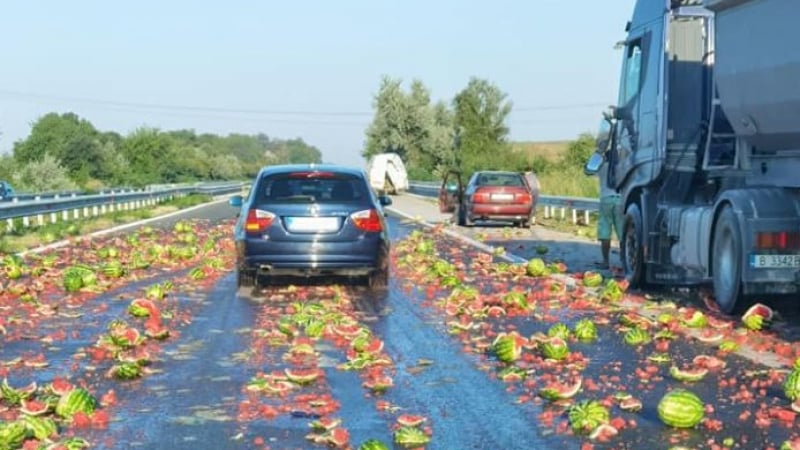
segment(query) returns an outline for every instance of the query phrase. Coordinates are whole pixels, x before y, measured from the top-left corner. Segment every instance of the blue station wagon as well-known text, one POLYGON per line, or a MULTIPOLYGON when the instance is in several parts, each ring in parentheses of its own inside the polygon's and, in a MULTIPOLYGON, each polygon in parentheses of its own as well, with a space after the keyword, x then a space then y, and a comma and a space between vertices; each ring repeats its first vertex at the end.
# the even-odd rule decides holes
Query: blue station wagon
POLYGON ((230 199, 230 205, 242 208, 234 230, 237 255, 237 277, 239 286, 254 286, 260 276, 342 276, 362 278, 371 287, 384 287, 388 279, 390 242, 383 207, 392 203, 389 197, 379 196, 370 188, 363 170, 343 166, 310 164, 269 166, 262 169, 254 181, 248 197, 235 196, 230 199))

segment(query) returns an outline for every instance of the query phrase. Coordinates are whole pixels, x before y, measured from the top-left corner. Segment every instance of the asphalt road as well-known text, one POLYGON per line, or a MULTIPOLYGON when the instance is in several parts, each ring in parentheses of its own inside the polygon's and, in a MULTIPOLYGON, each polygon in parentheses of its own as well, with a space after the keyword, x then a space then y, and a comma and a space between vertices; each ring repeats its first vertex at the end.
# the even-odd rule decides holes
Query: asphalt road
MULTIPOLYGON (((434 435, 426 448, 435 450, 488 449, 578 448, 587 440, 556 432, 540 421, 543 411, 562 418, 564 408, 520 399, 528 385, 502 383, 495 376, 493 360, 466 350, 470 341, 462 341, 448 332, 447 317, 426 298, 427 285, 394 275, 387 291, 378 293, 340 279, 296 283, 292 289, 281 283, 256 290, 236 288, 234 274, 230 271, 211 286, 184 285, 174 300, 185 319, 178 336, 165 342, 149 376, 122 384, 95 373, 90 360, 76 358, 109 321, 123 312, 124 304, 115 300, 135 297, 145 282, 134 282, 101 295, 94 303, 108 306, 84 317, 70 338, 56 346, 43 344, 36 336, 71 328, 69 319, 54 320, 31 332, 33 336, 0 347, 0 359, 8 360, 17 355, 47 351, 55 365, 36 373, 45 380, 62 365, 81 364, 98 393, 115 390, 117 403, 109 408, 113 420, 107 429, 80 431, 96 448, 232 449, 267 448, 272 449, 325 448, 308 440, 312 420, 324 416, 324 407, 312 406, 307 400, 335 402, 333 417, 340 418, 354 448, 371 437, 389 443, 399 414, 424 415, 434 435), (322 339, 313 345, 317 353, 313 363, 323 371, 319 380, 288 395, 274 396, 250 392, 245 388, 254 377, 287 367, 286 346, 270 344, 281 318, 309 303, 327 305, 327 314, 353 320, 381 339, 395 386, 382 395, 370 395, 362 386, 362 373, 336 368, 347 360, 345 350, 334 340, 322 339)), ((612 371, 623 379, 600 389, 600 394, 611 395, 621 386, 629 386, 646 404, 641 414, 625 413, 623 418, 639 422, 621 438, 594 448, 667 448, 670 438, 701 449, 710 437, 735 436, 740 448, 762 448, 789 436, 793 429, 779 426, 767 430, 736 427, 738 413, 755 405, 732 404, 715 416, 732 425, 717 435, 666 431, 656 416, 655 406, 665 386, 643 382, 633 375, 648 354, 623 343, 613 328, 602 329, 596 344, 575 347, 584 354, 593 355, 584 376, 599 383, 612 371)), ((223 202, 151 224, 170 229, 178 219, 197 219, 214 223, 232 219, 237 211, 223 202)), ((485 321, 493 330, 518 330, 525 335, 545 331, 550 324, 520 317, 485 321)), ((712 381, 695 387, 699 395, 722 406, 732 394, 712 381)), ((459 261, 477 257, 477 252, 455 241, 439 242, 440 252, 459 261)), ((675 345, 674 356, 684 362, 709 349, 698 343, 675 345)), ((395 243, 416 228, 401 220, 390 217, 389 226, 395 243)), ((743 359, 731 358, 722 377, 760 368, 743 359)), ((505 241, 510 252, 516 244, 521 255, 538 245, 536 235, 524 235, 530 242, 505 241)), ((560 318, 572 326, 580 318, 598 319, 595 312, 577 309, 560 318)), ((176 274, 166 274, 146 280, 147 284, 174 279, 176 274)), ((771 386, 768 401, 779 405, 780 392, 771 386)), ((548 244, 552 252, 570 253, 554 241, 548 244)), ((499 231, 477 228, 469 233, 499 231)), ((498 289, 487 280, 483 288, 498 289)))

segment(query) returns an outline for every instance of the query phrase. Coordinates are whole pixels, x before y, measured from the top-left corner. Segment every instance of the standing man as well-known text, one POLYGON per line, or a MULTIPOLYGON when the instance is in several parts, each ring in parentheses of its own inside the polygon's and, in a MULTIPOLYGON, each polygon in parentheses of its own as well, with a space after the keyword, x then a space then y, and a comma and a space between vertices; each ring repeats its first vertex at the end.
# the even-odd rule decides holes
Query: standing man
POLYGON ((595 264, 606 270, 610 268, 609 259, 612 227, 618 240, 621 240, 621 236, 623 224, 623 218, 621 201, 621 197, 616 190, 608 186, 608 173, 609 167, 608 160, 604 159, 603 163, 597 173, 600 183, 600 194, 599 217, 597 225, 597 237, 601 244, 602 261, 595 264))
POLYGON ((533 202, 533 204, 530 222, 532 225, 536 223, 536 214, 537 202, 539 197, 539 193, 540 187, 538 180, 531 166, 527 166, 524 173, 524 177, 531 191, 533 202))

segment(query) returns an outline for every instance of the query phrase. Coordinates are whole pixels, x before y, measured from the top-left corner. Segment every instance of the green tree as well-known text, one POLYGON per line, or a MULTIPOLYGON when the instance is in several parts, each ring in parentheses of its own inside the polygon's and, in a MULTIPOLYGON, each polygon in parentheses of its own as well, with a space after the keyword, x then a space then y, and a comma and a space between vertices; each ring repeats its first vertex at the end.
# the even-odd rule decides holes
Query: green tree
POLYGON ((564 154, 562 162, 565 166, 578 168, 582 167, 591 156, 596 148, 596 138, 589 133, 584 133, 579 136, 577 140, 570 142, 565 153, 564 154))
POLYGON ((175 181, 163 175, 170 175, 171 169, 174 165, 173 153, 170 146, 171 142, 168 136, 153 128, 139 128, 129 135, 124 141, 122 148, 123 155, 129 163, 129 167, 125 181, 135 186, 141 186, 154 183, 175 181))
POLYGON ((99 164, 99 156, 101 144, 100 135, 90 122, 79 117, 73 113, 58 114, 50 113, 39 119, 34 123, 30 134, 25 140, 16 142, 13 151, 15 159, 21 163, 27 163, 35 161, 41 161, 46 154, 52 155, 62 165, 66 168, 70 177, 82 184, 90 178, 102 177, 103 171, 99 164))
POLYGON ((210 163, 210 174, 212 179, 223 180, 233 180, 241 177, 242 169, 240 159, 233 155, 229 154, 227 155, 218 155, 211 158, 210 163))
POLYGON ((55 157, 47 153, 40 159, 32 161, 22 164, 12 177, 12 183, 18 191, 40 192, 77 189, 77 185, 69 178, 67 169, 59 163, 55 157))
POLYGON ((509 130, 505 123, 507 117, 511 111, 512 104, 498 87, 486 80, 473 77, 465 88, 455 96, 453 101, 454 115, 454 126, 456 131, 457 153, 457 158, 463 172, 468 176, 475 170, 486 169, 502 169, 502 164, 508 157, 510 150, 507 140, 509 130))
POLYGON ((430 92, 419 79, 412 80, 407 94, 402 88, 402 81, 385 76, 381 79, 381 85, 373 101, 374 117, 366 132, 365 148, 361 154, 367 159, 378 153, 395 152, 404 160, 412 177, 427 178, 451 165, 453 157, 452 115, 444 103, 431 104, 430 92))
POLYGON ((375 114, 372 122, 366 130, 366 141, 364 150, 362 154, 366 159, 377 154, 387 152, 395 152, 405 161, 407 149, 406 120, 408 115, 408 102, 402 88, 402 80, 383 76, 379 90, 373 100, 373 107, 375 114))

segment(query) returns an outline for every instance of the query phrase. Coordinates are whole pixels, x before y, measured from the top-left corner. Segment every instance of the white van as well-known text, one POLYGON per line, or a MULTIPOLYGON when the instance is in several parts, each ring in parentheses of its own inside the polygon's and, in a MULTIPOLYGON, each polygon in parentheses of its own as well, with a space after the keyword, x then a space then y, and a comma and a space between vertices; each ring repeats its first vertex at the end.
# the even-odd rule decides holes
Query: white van
POLYGON ((394 195, 409 189, 409 184, 408 177, 404 163, 398 154, 394 153, 381 153, 373 156, 368 162, 366 171, 369 178, 370 185, 380 194, 384 193, 394 195))

